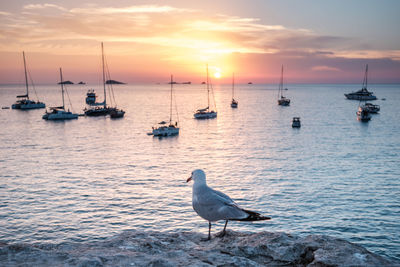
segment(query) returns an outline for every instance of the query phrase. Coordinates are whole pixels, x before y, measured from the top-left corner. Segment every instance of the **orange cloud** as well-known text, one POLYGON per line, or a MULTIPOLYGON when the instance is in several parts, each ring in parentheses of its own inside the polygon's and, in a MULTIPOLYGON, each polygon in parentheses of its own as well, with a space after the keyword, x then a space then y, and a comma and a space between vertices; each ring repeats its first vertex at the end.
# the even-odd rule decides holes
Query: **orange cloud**
MULTIPOLYGON (((223 68, 229 73, 239 68, 240 64, 235 64, 235 58, 240 54, 244 58, 252 58, 252 66, 248 66, 250 74, 265 75, 265 71, 256 67, 265 68, 265 63, 257 63, 257 58, 269 59, 272 64, 281 65, 278 61, 297 60, 313 60, 308 69, 314 71, 334 71, 341 68, 331 66, 328 61, 337 58, 388 58, 392 60, 400 60, 400 50, 383 51, 370 49, 365 50, 359 40, 337 36, 320 35, 309 29, 298 29, 280 25, 264 25, 259 19, 225 15, 221 14, 214 15, 198 10, 181 8, 165 5, 133 5, 125 7, 86 5, 69 9, 64 6, 46 3, 25 5, 20 13, 10 14, 6 12, 0 13, 0 52, 18 53, 23 50, 32 53, 42 53, 44 60, 54 56, 73 55, 84 60, 97 57, 99 53, 99 42, 105 42, 107 54, 120 60, 115 62, 113 69, 121 73, 128 63, 123 60, 132 60, 134 64, 142 66, 139 70, 142 76, 144 71, 161 73, 164 69, 183 70, 187 73, 202 73, 205 62, 219 66, 228 66, 223 68)), ((11 66, 8 61, 2 68, 11 66)))

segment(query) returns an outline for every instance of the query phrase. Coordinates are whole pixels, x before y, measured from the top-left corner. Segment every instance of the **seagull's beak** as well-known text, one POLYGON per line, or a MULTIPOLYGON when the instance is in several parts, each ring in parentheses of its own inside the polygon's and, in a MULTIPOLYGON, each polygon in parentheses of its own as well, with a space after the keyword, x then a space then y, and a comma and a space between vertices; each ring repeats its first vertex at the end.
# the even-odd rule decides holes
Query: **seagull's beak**
POLYGON ((187 182, 191 181, 192 180, 192 176, 190 176, 187 180, 187 182))

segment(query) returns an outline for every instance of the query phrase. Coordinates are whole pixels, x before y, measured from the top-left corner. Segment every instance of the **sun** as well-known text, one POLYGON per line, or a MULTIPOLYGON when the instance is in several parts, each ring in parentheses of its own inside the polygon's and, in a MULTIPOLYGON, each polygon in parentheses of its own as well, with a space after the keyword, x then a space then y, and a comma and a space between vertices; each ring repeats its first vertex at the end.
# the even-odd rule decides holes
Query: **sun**
POLYGON ((219 72, 215 72, 214 75, 214 77, 218 79, 221 78, 221 73, 219 72))

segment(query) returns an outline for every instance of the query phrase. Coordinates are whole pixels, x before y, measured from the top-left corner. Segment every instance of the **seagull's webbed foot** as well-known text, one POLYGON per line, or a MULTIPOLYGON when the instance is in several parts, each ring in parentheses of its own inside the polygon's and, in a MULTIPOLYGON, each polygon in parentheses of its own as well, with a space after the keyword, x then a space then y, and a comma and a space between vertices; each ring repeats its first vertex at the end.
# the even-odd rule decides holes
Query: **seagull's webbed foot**
POLYGON ((222 231, 214 236, 217 236, 215 237, 221 238, 225 236, 226 232, 227 231, 222 231))
POLYGON ((226 220, 225 225, 223 231, 217 234, 216 237, 217 237, 221 238, 225 236, 226 232, 226 227, 228 223, 228 220, 226 220))

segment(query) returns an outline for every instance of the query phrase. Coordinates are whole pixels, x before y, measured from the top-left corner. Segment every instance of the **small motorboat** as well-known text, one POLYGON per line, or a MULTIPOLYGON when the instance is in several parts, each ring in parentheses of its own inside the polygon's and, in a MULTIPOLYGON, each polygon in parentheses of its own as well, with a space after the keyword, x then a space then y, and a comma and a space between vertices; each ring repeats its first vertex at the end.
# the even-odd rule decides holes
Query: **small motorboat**
POLYGON ((86 104, 92 105, 90 104, 94 104, 96 103, 96 99, 97 97, 94 89, 89 89, 87 93, 86 100, 85 98, 86 104))
POLYGON ((356 111, 357 117, 357 119, 362 122, 368 122, 371 118, 370 112, 369 112, 367 108, 364 108, 364 106, 359 106, 359 108, 357 112, 356 111))
POLYGON ((115 110, 111 110, 110 113, 110 117, 113 118, 120 118, 124 117, 125 111, 121 109, 113 109, 115 110))
POLYGON ((380 107, 381 106, 370 103, 364 103, 366 104, 362 106, 367 109, 369 113, 378 113, 380 111, 380 107))
POLYGON ((295 128, 300 128, 301 126, 300 117, 293 117, 292 123, 292 127, 295 128))

